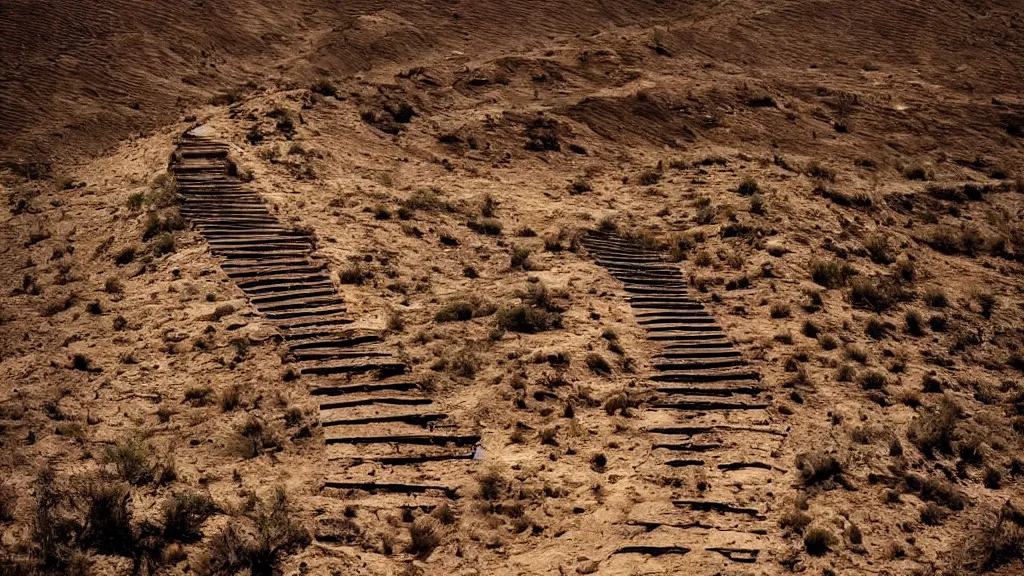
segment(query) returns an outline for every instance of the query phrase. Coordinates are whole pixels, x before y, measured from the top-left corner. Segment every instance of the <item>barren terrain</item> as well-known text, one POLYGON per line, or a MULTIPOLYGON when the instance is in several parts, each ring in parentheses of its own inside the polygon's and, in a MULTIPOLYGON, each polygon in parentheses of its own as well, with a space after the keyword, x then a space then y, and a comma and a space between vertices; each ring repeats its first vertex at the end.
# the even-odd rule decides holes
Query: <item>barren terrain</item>
POLYGON ((1012 1, 527 2, 523 0, 418 2, 291 0, 170 3, 17 1, 0 5, 0 256, 0 574, 302 574, 1024 574, 1024 305, 1024 8, 1012 1), (722 339, 661 336, 721 326, 722 339), (268 266, 299 287, 279 298, 268 266), (220 205, 201 204, 212 189, 226 194, 220 205))

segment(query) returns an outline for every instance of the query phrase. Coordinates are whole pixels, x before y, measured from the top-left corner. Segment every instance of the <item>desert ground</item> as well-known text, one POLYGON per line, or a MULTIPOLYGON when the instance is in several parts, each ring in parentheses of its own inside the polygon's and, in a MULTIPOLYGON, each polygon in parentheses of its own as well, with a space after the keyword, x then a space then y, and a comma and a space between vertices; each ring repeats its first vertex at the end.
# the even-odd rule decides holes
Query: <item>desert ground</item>
POLYGON ((166 2, 15 0, 0 3, 0 519, 0 574, 665 575, 1024 575, 1024 6, 1012 0, 832 1, 527 0, 166 2))

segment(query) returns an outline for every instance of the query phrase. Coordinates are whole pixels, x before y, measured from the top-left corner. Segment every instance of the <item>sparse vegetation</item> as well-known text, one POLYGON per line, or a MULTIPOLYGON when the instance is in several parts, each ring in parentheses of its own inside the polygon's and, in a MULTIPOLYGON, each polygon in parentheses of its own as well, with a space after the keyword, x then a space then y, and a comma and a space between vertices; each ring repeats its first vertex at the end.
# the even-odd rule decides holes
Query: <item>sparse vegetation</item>
POLYGON ((441 308, 435 315, 435 322, 467 321, 477 317, 484 317, 492 314, 496 311, 496 307, 490 302, 475 296, 454 301, 441 308))
POLYGON ((771 305, 770 314, 773 319, 789 318, 791 315, 791 309, 788 304, 781 302, 776 302, 771 305))
POLYGON ((331 81, 325 78, 317 81, 311 86, 311 91, 324 96, 331 97, 335 97, 337 94, 337 89, 331 81))
POLYGON ((599 354, 595 353, 591 353, 586 356, 585 360, 589 369, 596 374, 606 376, 611 374, 611 366, 605 358, 599 354))
POLYGON ((163 536, 170 541, 191 542, 198 540, 202 537, 201 529, 206 520, 216 512, 217 508, 209 494, 188 490, 184 491, 176 492, 163 503, 162 510, 164 522, 163 536))
POLYGON ((285 490, 279 487, 267 501, 252 494, 241 508, 241 513, 234 516, 222 530, 210 539, 207 546, 207 552, 197 564, 197 571, 204 576, 212 576, 220 574, 233 574, 245 570, 254 576, 271 576, 281 554, 292 552, 308 545, 311 541, 311 535, 294 519, 294 511, 288 500, 285 490))
POLYGON ((943 398, 940 404, 927 413, 916 418, 911 424, 907 433, 908 438, 921 452, 930 457, 937 451, 947 454, 953 454, 954 433, 960 413, 960 407, 948 398, 943 398))
POLYGON ((864 245, 869 254, 872 261, 876 263, 885 265, 892 263, 895 259, 892 253, 892 249, 889 244, 887 238, 883 235, 877 234, 870 237, 865 241, 864 245))
POLYGON ((497 325, 504 330, 515 332, 528 333, 541 332, 560 325, 560 317, 541 308, 523 305, 514 305, 499 310, 497 314, 497 325))
POLYGON ((759 192, 760 188, 756 180, 750 177, 743 180, 738 186, 737 191, 740 195, 751 196, 759 192))
POLYGON ((831 547, 835 544, 835 536, 828 530, 822 527, 811 527, 804 532, 804 543, 806 552, 813 556, 821 556, 827 553, 831 547))
POLYGON ((819 261, 812 264, 812 278, 814 282, 826 288, 831 289, 839 288, 845 285, 849 279, 857 273, 848 263, 837 260, 819 261))
POLYGON ((427 558, 437 547, 441 541, 443 529, 439 521, 433 517, 428 515, 424 515, 415 519, 410 529, 410 535, 411 541, 408 548, 408 552, 415 555, 420 558, 427 558))
POLYGON ((823 483, 827 481, 837 480, 841 483, 846 481, 842 478, 843 470, 843 464, 833 455, 820 452, 809 452, 798 455, 796 459, 796 466, 802 482, 805 486, 811 486, 823 483))
POLYGON ((233 446, 234 451, 243 458, 248 459, 255 458, 268 449, 280 449, 280 441, 263 420, 254 415, 249 417, 240 425, 236 428, 233 446))
POLYGON ((154 477, 155 467, 151 461, 150 448, 143 438, 134 435, 123 439, 111 446, 106 446, 101 460, 104 464, 113 465, 118 477, 128 483, 138 486, 149 483, 154 477))

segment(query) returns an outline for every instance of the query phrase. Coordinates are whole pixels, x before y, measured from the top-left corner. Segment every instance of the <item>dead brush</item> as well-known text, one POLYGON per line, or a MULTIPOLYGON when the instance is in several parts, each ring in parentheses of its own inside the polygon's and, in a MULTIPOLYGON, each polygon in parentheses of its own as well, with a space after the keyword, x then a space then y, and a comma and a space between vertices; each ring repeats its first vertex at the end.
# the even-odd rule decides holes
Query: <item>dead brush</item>
POLYGON ((429 557, 434 550, 440 545, 443 535, 443 528, 437 519, 428 515, 417 517, 410 527, 410 535, 411 541, 407 551, 422 559, 429 557))
POLYGON ((162 512, 164 523, 163 535, 167 540, 182 542, 193 542, 202 538, 201 528, 204 522, 218 510, 209 494, 190 490, 176 492, 163 503, 162 512))
POLYGON ((843 486, 847 486, 847 481, 844 476, 844 466, 835 455, 816 451, 799 454, 796 459, 796 467, 799 472, 801 481, 807 487, 835 482, 843 486))
POLYGON ((270 497, 264 500, 252 494, 242 507, 241 512, 233 517, 224 528, 209 541, 206 553, 196 564, 196 569, 199 574, 207 576, 238 573, 246 569, 251 576, 272 576, 275 572, 278 561, 282 554, 293 552, 308 546, 312 539, 309 531, 295 519, 295 512, 283 487, 278 487, 270 497))
POLYGON ((246 459, 254 458, 269 449, 274 450, 279 449, 281 445, 280 440, 261 418, 255 416, 251 416, 236 428, 232 446, 233 452, 246 459))
POLYGON ((481 474, 477 479, 479 486, 479 497, 484 500, 489 501, 496 501, 502 498, 508 488, 508 483, 501 471, 493 466, 481 474))
POLYGON ((981 574, 988 573, 1017 561, 1024 559, 1024 514, 1008 501, 997 513, 988 513, 983 522, 976 524, 973 533, 965 537, 963 543, 956 547, 957 553, 952 564, 956 571, 951 574, 981 574))
POLYGON ((131 555, 135 538, 131 523, 132 515, 129 508, 131 493, 129 485, 122 482, 112 482, 107 478, 96 476, 88 479, 81 491, 79 504, 85 508, 84 527, 81 537, 82 544, 103 554, 131 555))
POLYGON ((961 412, 960 407, 953 401, 944 396, 939 405, 928 413, 917 418, 912 422, 907 432, 908 439, 924 454, 929 457, 934 457, 936 451, 947 454, 953 454, 953 441, 957 423, 961 412))
POLYGON ((629 409, 639 406, 640 402, 631 398, 624 392, 612 395, 604 402, 603 407, 606 412, 610 417, 618 413, 625 417, 630 416, 629 409))
POLYGON ((104 450, 101 460, 104 464, 113 465, 117 476, 126 482, 139 487, 150 482, 154 479, 156 468, 152 462, 150 448, 143 438, 137 434, 123 439, 111 446, 107 446, 104 450))

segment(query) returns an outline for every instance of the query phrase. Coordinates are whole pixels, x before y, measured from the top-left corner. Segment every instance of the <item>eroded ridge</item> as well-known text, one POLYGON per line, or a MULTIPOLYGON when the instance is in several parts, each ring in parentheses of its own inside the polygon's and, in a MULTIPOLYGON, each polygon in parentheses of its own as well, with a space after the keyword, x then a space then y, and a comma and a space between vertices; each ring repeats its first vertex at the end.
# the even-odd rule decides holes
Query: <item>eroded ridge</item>
POLYGON ((766 516, 774 501, 773 482, 783 478, 771 455, 787 433, 774 425, 769 412, 771 393, 702 303, 691 297, 680 269, 660 255, 616 234, 593 231, 584 236, 583 245, 589 255, 621 282, 637 321, 646 331, 646 338, 661 349, 651 360, 652 372, 647 376, 650 394, 642 415, 655 459, 653 475, 663 479, 674 477, 669 471, 688 471, 694 480, 697 497, 673 498, 667 506, 640 507, 628 524, 644 528, 634 541, 618 550, 619 554, 667 555, 684 556, 699 551, 725 562, 755 563, 768 545, 772 530, 766 516))
POLYGON ((384 345, 381 331, 352 328, 353 319, 323 260, 317 258, 314 239, 307 233, 284 225, 268 210, 263 200, 237 177, 224 142, 186 134, 181 140, 171 166, 178 186, 181 213, 202 233, 225 273, 241 288, 250 302, 280 333, 303 380, 310 383, 310 394, 320 399, 320 413, 330 465, 324 475, 326 493, 371 506, 410 505, 394 499, 413 498, 417 506, 436 506, 436 500, 458 496, 450 478, 458 468, 447 461, 469 460, 479 436, 463 433, 445 410, 439 410, 420 382, 407 374, 408 366, 384 345))

